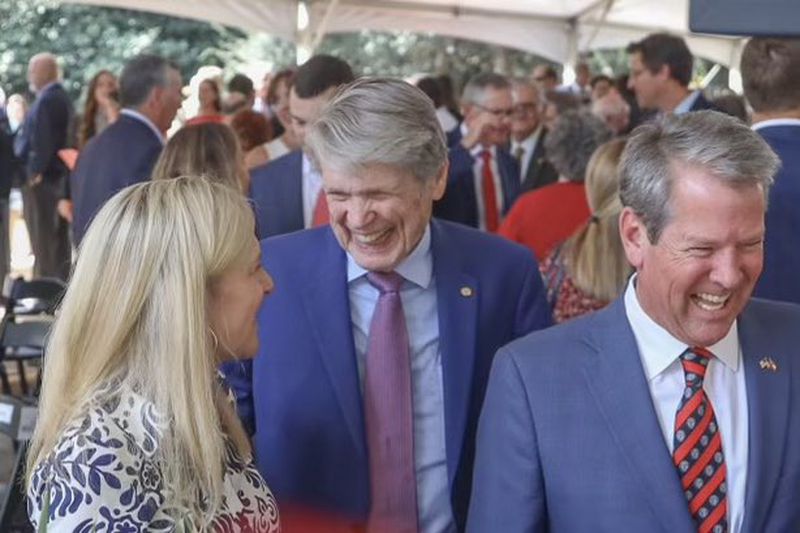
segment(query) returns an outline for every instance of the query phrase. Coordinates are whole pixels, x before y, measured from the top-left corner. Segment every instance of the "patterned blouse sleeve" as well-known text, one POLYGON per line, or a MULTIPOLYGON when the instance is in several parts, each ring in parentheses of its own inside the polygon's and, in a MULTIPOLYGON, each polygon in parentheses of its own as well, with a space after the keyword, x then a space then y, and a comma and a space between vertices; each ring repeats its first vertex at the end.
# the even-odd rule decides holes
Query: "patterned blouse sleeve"
POLYGON ((49 506, 47 531, 86 533, 98 531, 171 531, 175 524, 160 511, 163 501, 161 474, 157 466, 145 452, 116 421, 106 415, 102 408, 93 409, 75 430, 67 433, 46 461, 40 464, 33 474, 29 491, 29 515, 37 528, 43 507, 49 506), (49 494, 49 502, 45 501, 45 494, 49 494))

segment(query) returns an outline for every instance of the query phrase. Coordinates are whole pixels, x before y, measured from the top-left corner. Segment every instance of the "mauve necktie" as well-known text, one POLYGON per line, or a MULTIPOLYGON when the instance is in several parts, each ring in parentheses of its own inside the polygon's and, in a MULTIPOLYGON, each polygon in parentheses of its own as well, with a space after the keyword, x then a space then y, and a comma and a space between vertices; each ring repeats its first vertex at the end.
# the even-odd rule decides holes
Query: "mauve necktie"
POLYGON ((684 352, 680 357, 684 372, 686 385, 676 415, 673 442, 673 458, 679 474, 692 517, 697 525, 699 533, 727 533, 727 498, 726 467, 720 433, 712 405, 703 388, 704 379, 708 364, 713 354, 705 348, 693 347, 684 352))
POLYGON ((370 325, 367 353, 364 391, 365 417, 370 472, 371 506, 368 527, 369 533, 414 533, 418 532, 413 440, 413 416, 409 341, 400 294, 403 278, 395 272, 387 273, 372 272, 367 274, 367 279, 380 293, 370 325))

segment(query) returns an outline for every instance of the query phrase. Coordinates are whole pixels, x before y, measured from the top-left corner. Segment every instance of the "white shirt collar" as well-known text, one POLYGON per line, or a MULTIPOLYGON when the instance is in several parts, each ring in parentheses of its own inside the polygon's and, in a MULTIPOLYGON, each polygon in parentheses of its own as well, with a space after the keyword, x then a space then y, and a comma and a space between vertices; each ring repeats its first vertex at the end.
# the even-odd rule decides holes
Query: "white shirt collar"
POLYGON ((775 118, 761 121, 753 124, 752 129, 757 131, 764 128, 776 126, 800 126, 800 119, 794 118, 775 118))
MULTIPOLYGON (((637 344, 646 376, 649 382, 668 368, 689 346, 671 335, 667 330, 653 320, 642 308, 639 303, 635 288, 636 278, 635 273, 629 280, 624 296, 625 310, 637 344)), ((739 369, 739 348, 737 322, 735 320, 725 337, 713 345, 707 347, 723 364, 735 372, 739 369)))
POLYGON ((138 120, 148 126, 162 143, 162 145, 165 144, 165 139, 163 134, 149 118, 135 110, 130 108, 124 108, 119 112, 122 114, 138 120))
MULTIPOLYGON (((431 282, 433 273, 433 263, 431 247, 431 235, 430 224, 428 224, 420 241, 413 251, 394 270, 406 280, 410 281, 423 289, 427 289, 431 282)), ((365 275, 369 272, 358 265, 352 256, 347 252, 347 278, 349 283, 365 275)))
POLYGON ((512 141, 512 148, 511 153, 514 154, 520 146, 524 149, 526 154, 530 153, 534 150, 543 130, 543 125, 539 125, 527 138, 520 142, 516 141, 512 141))
POLYGON ((677 105, 673 111, 674 114, 680 114, 685 113, 690 111, 695 102, 698 98, 700 94, 700 90, 696 90, 691 92, 677 105))

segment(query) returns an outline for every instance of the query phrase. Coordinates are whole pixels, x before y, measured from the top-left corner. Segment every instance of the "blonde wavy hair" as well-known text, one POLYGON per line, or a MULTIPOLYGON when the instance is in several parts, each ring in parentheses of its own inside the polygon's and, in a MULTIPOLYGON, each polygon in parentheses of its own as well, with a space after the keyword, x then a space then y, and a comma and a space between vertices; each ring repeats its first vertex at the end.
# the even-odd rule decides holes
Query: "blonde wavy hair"
POLYGON ((97 401, 106 401, 127 387, 151 402, 168 424, 156 451, 165 486, 169 488, 164 508, 202 529, 210 523, 222 502, 226 435, 246 459, 251 455, 248 437, 217 380, 216 338, 209 325, 209 290, 224 273, 252 258, 255 219, 241 192, 197 176, 185 176, 174 179, 147 182, 124 189, 103 206, 83 239, 76 265, 48 343, 38 422, 31 441, 27 463, 28 483, 32 472, 53 450, 66 426, 86 413, 97 401))
POLYGON ((565 265, 575 284, 581 291, 597 299, 609 301, 617 297, 624 286, 632 270, 626 258, 619 233, 618 220, 622 207, 619 195, 620 176, 618 167, 620 159, 626 143, 626 139, 614 139, 598 147, 588 162, 585 181, 588 202, 592 215, 591 221, 566 241, 564 251, 565 265))

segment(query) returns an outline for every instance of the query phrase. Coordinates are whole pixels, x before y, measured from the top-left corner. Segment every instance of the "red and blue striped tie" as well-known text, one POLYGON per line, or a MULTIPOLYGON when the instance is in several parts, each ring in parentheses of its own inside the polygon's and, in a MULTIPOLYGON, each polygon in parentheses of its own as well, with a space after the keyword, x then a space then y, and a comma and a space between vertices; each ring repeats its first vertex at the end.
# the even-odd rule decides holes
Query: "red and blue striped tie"
POLYGON ((728 533, 726 468, 720 432, 712 405, 703 388, 703 382, 708 364, 713 354, 705 348, 694 347, 686 350, 680 357, 686 384, 676 413, 673 442, 673 458, 679 474, 692 517, 697 525, 699 533, 728 533))

